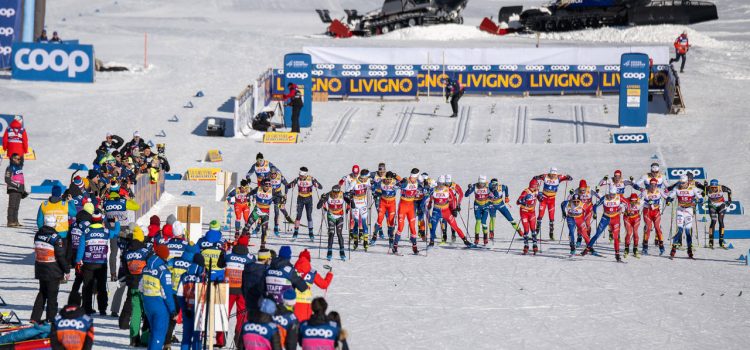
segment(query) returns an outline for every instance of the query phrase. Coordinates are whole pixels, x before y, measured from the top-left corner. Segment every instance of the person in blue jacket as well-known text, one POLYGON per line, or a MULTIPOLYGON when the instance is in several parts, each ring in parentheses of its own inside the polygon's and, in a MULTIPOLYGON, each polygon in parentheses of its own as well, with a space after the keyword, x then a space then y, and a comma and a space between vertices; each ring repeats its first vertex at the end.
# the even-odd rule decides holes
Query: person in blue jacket
POLYGON ((83 294, 82 298, 84 311, 89 315, 94 313, 92 306, 92 298, 95 282, 98 290, 97 297, 98 307, 99 311, 102 316, 106 315, 106 311, 108 302, 108 296, 106 292, 101 292, 107 290, 107 262, 109 250, 109 240, 118 236, 120 229, 120 223, 115 221, 114 228, 110 230, 103 225, 103 215, 101 211, 97 209, 92 215, 92 222, 83 232, 80 239, 75 261, 77 271, 81 271, 83 278, 83 294))
POLYGON ((169 321, 177 316, 177 311, 174 298, 174 290, 172 284, 172 279, 166 262, 169 256, 169 250, 167 246, 163 245, 155 245, 155 252, 156 254, 148 259, 146 267, 143 271, 142 278, 140 284, 140 290, 143 296, 144 309, 151 328, 151 333, 148 346, 148 350, 162 350, 164 346, 169 325, 169 321))
POLYGON ((225 242, 222 238, 219 221, 215 220, 212 220, 209 225, 209 231, 206 232, 204 236, 197 241, 196 246, 200 248, 200 253, 203 257, 206 269, 210 272, 211 277, 209 278, 213 281, 224 281, 224 268, 226 267, 224 246, 225 242))
POLYGON ((198 250, 196 246, 188 246, 179 261, 186 263, 186 271, 180 276, 179 280, 175 280, 178 286, 177 291, 177 298, 178 304, 182 313, 183 323, 183 332, 181 346, 181 350, 196 350, 201 348, 201 332, 194 330, 195 306, 195 296, 197 285, 204 282, 204 263, 202 255, 198 254, 198 250))

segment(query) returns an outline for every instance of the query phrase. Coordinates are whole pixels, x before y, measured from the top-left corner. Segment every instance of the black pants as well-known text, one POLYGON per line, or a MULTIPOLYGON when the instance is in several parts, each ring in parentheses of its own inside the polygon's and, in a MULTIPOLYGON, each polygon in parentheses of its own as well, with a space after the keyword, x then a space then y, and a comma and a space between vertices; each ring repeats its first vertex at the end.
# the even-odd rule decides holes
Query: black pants
POLYGON ((670 64, 674 62, 682 60, 680 70, 681 73, 682 71, 683 73, 686 60, 686 54, 676 53, 676 57, 672 59, 670 59, 670 64))
POLYGON ((39 291, 35 300, 31 316, 31 320, 38 323, 42 322, 41 317, 46 305, 46 322, 52 322, 57 314, 58 306, 57 298, 59 290, 60 280, 56 279, 57 280, 39 280, 39 291))
POLYGON ((292 109, 292 115, 291 119, 292 121, 291 132, 295 132, 298 133, 300 132, 300 111, 301 113, 302 106, 293 106, 292 109))
POLYGON ((308 228, 312 229, 313 220, 312 215, 312 211, 313 205, 312 200, 312 196, 304 197, 298 196, 297 201, 297 205, 296 209, 297 211, 296 220, 298 221, 302 218, 302 214, 303 210, 305 210, 308 223, 308 228))
POLYGON ((7 224, 15 224, 19 223, 18 216, 19 209, 20 205, 20 202, 22 198, 22 193, 12 192, 7 195, 9 196, 8 203, 7 224))
POLYGON ((459 108, 458 103, 460 99, 463 95, 463 92, 459 92, 459 93, 451 95, 450 102, 452 110, 452 116, 457 116, 459 108))
POLYGON ((98 311, 106 313, 108 303, 107 286, 107 264, 84 264, 82 269, 83 279, 83 292, 82 301, 84 310, 88 314, 94 314, 92 303, 93 294, 95 285, 96 284, 98 311))
POLYGON ((709 212, 711 221, 710 224, 710 230, 711 240, 713 241, 715 234, 716 225, 718 222, 719 230, 719 239, 723 242, 724 230, 724 218, 727 207, 727 203, 723 203, 717 206, 709 205, 709 212))
POLYGON ((328 234, 328 244, 327 248, 329 253, 332 251, 334 239, 334 236, 337 236, 340 250, 342 254, 344 251, 344 242, 342 232, 343 231, 344 219, 343 217, 334 218, 329 215, 327 220, 328 234))
POLYGON ((80 291, 83 281, 83 273, 76 273, 74 280, 68 300, 68 305, 81 305, 81 296, 80 291))

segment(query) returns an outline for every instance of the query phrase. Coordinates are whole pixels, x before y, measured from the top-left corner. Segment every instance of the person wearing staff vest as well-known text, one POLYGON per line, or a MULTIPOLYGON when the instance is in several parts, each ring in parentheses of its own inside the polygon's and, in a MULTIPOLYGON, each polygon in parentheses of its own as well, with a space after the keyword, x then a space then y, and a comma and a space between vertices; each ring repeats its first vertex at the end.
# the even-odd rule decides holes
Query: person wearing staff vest
MULTIPOLYGON (((110 225, 116 219, 122 229, 121 236, 126 238, 133 233, 129 230, 130 223, 134 223, 134 212, 140 210, 140 205, 132 199, 128 199, 122 196, 113 187, 108 199, 103 204, 105 215, 110 225)), ((111 280, 116 281, 117 264, 118 256, 117 235, 110 240, 110 250, 109 265, 111 280)))
POLYGON ((686 59, 686 55, 689 50, 690 46, 687 33, 687 30, 684 30, 680 36, 678 36, 674 43, 676 57, 670 60, 669 64, 682 60, 680 69, 680 73, 683 73, 685 65, 686 59))
POLYGON ((2 146, 7 155, 19 154, 21 160, 20 162, 22 165, 24 161, 24 157, 28 152, 28 137, 21 118, 20 116, 16 116, 4 133, 2 146))
POLYGON ((155 245, 155 254, 148 259, 146 266, 143 270, 142 277, 139 288, 143 298, 144 309, 151 329, 151 333, 148 346, 148 350, 162 350, 164 347, 170 320, 176 317, 177 313, 174 297, 174 292, 171 275, 167 266, 167 260, 169 256, 169 250, 166 245, 155 245))
POLYGON ((83 306, 87 314, 93 314, 92 301, 92 296, 94 288, 94 281, 96 281, 98 308, 101 316, 105 316, 108 302, 107 288, 106 284, 107 260, 109 246, 108 242, 119 234, 120 228, 119 222, 115 222, 114 228, 110 230, 103 226, 103 216, 100 210, 95 210, 92 216, 92 223, 83 232, 80 239, 76 257, 76 270, 81 272, 83 276, 83 306))
POLYGON ((313 314, 309 320, 301 323, 298 338, 298 342, 301 346, 303 350, 334 350, 338 345, 340 333, 340 328, 337 323, 328 319, 326 312, 328 305, 324 298, 318 297, 312 301, 312 308, 313 314))
POLYGON ((50 337, 50 344, 52 349, 79 350, 89 350, 93 348, 94 336, 94 323, 92 318, 84 313, 84 310, 77 305, 68 305, 63 308, 55 319, 51 326, 50 337))
POLYGON ((68 234, 70 218, 75 217, 77 213, 74 205, 72 201, 63 200, 61 196, 63 192, 60 186, 54 185, 51 190, 51 196, 40 204, 37 215, 37 226, 40 230, 44 225, 46 217, 54 217, 56 223, 55 230, 61 237, 66 238, 68 234))
MULTIPOLYGON (((203 283, 204 269, 204 263, 202 255, 198 254, 198 247, 189 245, 178 262, 182 265, 186 266, 185 272, 181 274, 179 278, 174 278, 174 283, 178 285, 177 290, 177 299, 179 307, 182 313, 183 323, 183 332, 181 346, 182 350, 201 349, 201 332, 194 329, 195 307, 195 296, 197 285, 203 283)), ((177 261, 174 268, 177 269, 177 261)))
POLYGON ((124 253, 124 258, 127 269, 126 284, 128 288, 128 298, 130 302, 126 300, 125 305, 130 305, 130 310, 124 309, 120 315, 120 323, 129 322, 130 336, 130 346, 141 346, 144 342, 141 340, 147 338, 147 333, 145 330, 142 338, 140 330, 143 313, 143 303, 142 296, 138 288, 140 283, 143 271, 146 266, 148 260, 153 253, 147 248, 144 242, 144 234, 141 228, 136 226, 132 235, 133 237, 124 253))
POLYGON ((308 286, 302 278, 298 275, 290 261, 292 254, 291 247, 285 245, 280 248, 278 256, 273 260, 265 273, 266 294, 273 298, 276 303, 283 302, 283 293, 289 289, 295 289, 301 292, 308 291, 308 286))
POLYGON ((10 163, 5 172, 5 181, 7 189, 8 199, 7 224, 8 227, 22 227, 18 220, 18 213, 21 200, 27 197, 28 193, 25 189, 25 183, 23 169, 23 164, 22 155, 15 153, 10 155, 10 163))
POLYGON ((329 286, 333 278, 333 272, 328 272, 324 278, 314 269, 311 266, 310 259, 311 261, 310 252, 306 249, 301 252, 297 261, 294 266, 299 276, 304 280, 308 287, 309 288, 305 291, 297 293, 296 304, 294 308, 294 312, 300 323, 309 319, 311 314, 312 290, 313 283, 322 289, 327 289, 329 286))
POLYGON ((38 324, 42 322, 41 316, 46 303, 46 322, 53 322, 57 313, 57 298, 61 279, 69 274, 70 266, 66 257, 64 239, 58 235, 55 230, 56 222, 54 217, 50 216, 45 218, 45 225, 36 234, 34 238, 35 262, 35 278, 39 280, 39 291, 34 304, 31 319, 32 322, 38 324))
POLYGON ((236 329, 235 334, 239 334, 246 319, 245 300, 242 293, 242 277, 245 270, 255 262, 255 258, 248 250, 248 235, 243 235, 238 238, 230 253, 225 256, 226 267, 225 270, 225 276, 230 288, 229 293, 229 314, 231 314, 234 307, 237 309, 236 316, 236 329))

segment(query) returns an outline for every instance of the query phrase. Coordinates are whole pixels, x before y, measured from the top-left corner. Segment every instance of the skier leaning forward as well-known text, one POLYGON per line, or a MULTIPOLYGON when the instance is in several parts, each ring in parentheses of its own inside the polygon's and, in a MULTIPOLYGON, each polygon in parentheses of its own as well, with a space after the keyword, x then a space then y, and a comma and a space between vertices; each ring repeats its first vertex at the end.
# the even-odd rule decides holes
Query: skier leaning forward
POLYGON ((340 185, 336 184, 329 193, 324 193, 321 197, 316 205, 318 209, 323 209, 326 214, 328 235, 327 256, 328 261, 332 259, 332 252, 334 236, 337 236, 339 245, 341 261, 346 259, 343 236, 342 232, 343 230, 346 204, 351 202, 349 198, 342 193, 340 185))

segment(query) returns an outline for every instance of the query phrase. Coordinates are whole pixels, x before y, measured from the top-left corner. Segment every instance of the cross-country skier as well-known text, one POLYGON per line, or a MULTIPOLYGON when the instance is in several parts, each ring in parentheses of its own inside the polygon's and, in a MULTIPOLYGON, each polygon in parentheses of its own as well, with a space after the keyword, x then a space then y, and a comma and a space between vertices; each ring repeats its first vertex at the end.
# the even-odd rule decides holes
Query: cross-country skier
POLYGON ((538 188, 538 182, 536 179, 532 179, 529 184, 528 188, 524 189, 518 198, 516 203, 519 207, 520 216, 523 227, 523 236, 524 242, 523 255, 527 254, 529 249, 528 242, 530 232, 532 236, 533 246, 533 252, 535 255, 538 251, 537 240, 537 229, 536 208, 539 195, 538 188))
POLYGON ((724 217, 728 207, 732 201, 732 192, 730 188, 720 184, 718 179, 711 179, 706 187, 706 195, 708 199, 708 208, 711 220, 710 227, 710 238, 709 245, 713 250, 714 244, 715 231, 717 222, 719 226, 719 245, 721 248, 725 248, 724 235, 724 217), (725 192, 727 197, 724 196, 725 192))
POLYGON ((612 230, 614 238, 614 243, 615 257, 618 262, 621 261, 619 250, 620 217, 625 208, 626 204, 622 201, 622 197, 618 193, 616 186, 609 186, 606 195, 598 201, 594 208, 594 218, 596 221, 596 209, 603 204, 603 213, 596 229, 596 234, 592 237, 582 255, 589 253, 596 255, 593 247, 600 235, 608 228, 612 230))
POLYGON ((332 249, 334 240, 334 236, 337 236, 339 245, 341 259, 346 260, 343 236, 342 234, 344 223, 345 211, 352 200, 343 194, 340 184, 333 185, 331 192, 322 194, 317 204, 317 208, 323 210, 326 214, 328 233, 327 258, 330 262, 332 258, 332 249))
MULTIPOLYGON (((360 167, 356 164, 351 167, 351 173, 344 176, 339 180, 339 184, 344 192, 348 192, 347 190, 350 186, 350 184, 357 180, 358 176, 359 178, 360 167)), ((349 213, 349 218, 348 216, 349 224, 349 235, 352 236, 352 231, 354 227, 353 213, 351 211, 349 207, 346 208, 349 213)))
POLYGON ((538 234, 541 234, 541 223, 546 209, 549 213, 549 236, 550 240, 554 240, 554 219, 556 195, 560 184, 564 181, 572 181, 572 176, 568 175, 560 175, 557 168, 552 167, 547 174, 538 175, 534 177, 535 180, 542 181, 543 185, 539 200, 539 212, 536 225, 538 234))
POLYGON ((279 216, 280 212, 289 223, 294 222, 285 208, 286 200, 286 192, 289 185, 282 173, 274 167, 271 171, 269 179, 270 180, 274 195, 273 205, 274 209, 274 235, 279 237, 279 216))
POLYGON ((250 179, 253 174, 256 176, 256 182, 260 182, 261 180, 269 177, 272 168, 276 168, 273 163, 264 159, 263 153, 258 153, 256 156, 256 163, 253 164, 248 172, 245 177, 250 184, 250 179))
POLYGON ((643 207, 643 203, 640 199, 637 193, 631 193, 630 197, 625 200, 626 207, 623 220, 626 231, 624 253, 624 257, 627 258, 630 251, 630 242, 632 237, 633 243, 633 254, 636 258, 640 257, 638 250, 638 240, 639 242, 638 230, 641 220, 641 208, 643 207))
POLYGON ((416 255, 418 251, 417 246, 416 215, 415 201, 422 190, 422 185, 419 180, 419 169, 413 168, 408 178, 402 179, 400 183, 400 200, 398 208, 398 227, 392 247, 393 254, 398 253, 398 245, 401 235, 404 230, 405 225, 409 226, 412 248, 416 255))
POLYGON ((369 229, 368 216, 368 212, 370 208, 370 201, 369 196, 371 189, 369 173, 368 169, 364 169, 359 172, 359 176, 354 182, 350 182, 346 191, 351 199, 352 215, 354 222, 354 226, 352 230, 352 235, 354 240, 353 247, 356 250, 361 239, 364 250, 367 251, 369 244, 368 235, 369 229))
MULTIPOLYGON (((457 218, 460 214, 461 208, 461 204, 464 198, 464 192, 458 183, 453 182, 451 174, 446 174, 445 177, 446 185, 454 192, 455 203, 451 206, 452 210, 452 215, 457 218)), ((448 236, 446 234, 448 227, 443 219, 441 222, 441 230, 444 236, 448 236)), ((454 243, 456 235, 456 231, 450 228, 451 232, 451 239, 454 243)))
MULTIPOLYGON (((581 200, 585 210, 585 212, 583 220, 585 224, 586 233, 588 237, 591 237, 591 230, 592 226, 591 224, 593 217, 593 212, 594 202, 600 199, 598 192, 592 190, 587 184, 586 179, 579 180, 579 187, 576 189, 575 194, 578 194, 581 200)), ((576 242, 576 247, 580 247, 582 240, 582 236, 580 231, 579 231, 576 242)))
POLYGON ((657 179, 657 185, 659 188, 666 189, 669 185, 665 175, 660 171, 660 167, 658 163, 655 162, 651 164, 650 171, 644 175, 637 181, 633 187, 639 190, 645 188, 649 185, 651 179, 657 179))
POLYGON ((620 169, 615 170, 612 178, 609 178, 609 176, 605 175, 600 182, 598 186, 602 186, 606 188, 610 186, 614 186, 618 189, 618 194, 624 197, 626 186, 633 186, 633 178, 627 179, 623 179, 622 173, 620 169))
POLYGON ((415 201, 417 227, 420 238, 424 241, 426 241, 427 223, 428 221, 426 208, 432 191, 436 185, 436 184, 429 176, 428 172, 423 172, 419 177, 422 188, 415 201))
POLYGON ((385 178, 380 181, 373 192, 373 198, 378 204, 378 214, 375 229, 376 233, 373 233, 370 243, 371 245, 375 243, 377 235, 375 234, 379 231, 382 235, 382 228, 383 220, 386 219, 389 244, 392 244, 396 220, 396 198, 399 186, 396 174, 390 171, 385 174, 385 178))
POLYGON ((703 202, 703 198, 700 190, 696 187, 690 186, 687 175, 682 175, 678 186, 669 193, 667 201, 668 205, 672 202, 674 198, 677 198, 677 208, 675 221, 677 226, 677 232, 673 240, 670 254, 670 258, 674 258, 677 248, 677 243, 683 233, 685 234, 687 241, 687 251, 689 259, 693 259, 692 240, 692 227, 694 219, 694 206, 703 202))
POLYGON ((235 220, 235 241, 239 236, 243 221, 246 227, 249 227, 248 222, 250 214, 250 206, 249 208, 250 201, 248 181, 244 179, 240 181, 240 186, 231 190, 227 196, 227 201, 234 206, 235 220))
POLYGON ((429 209, 430 217, 430 241, 429 246, 434 246, 435 233, 437 229, 439 220, 445 220, 457 233, 467 247, 475 247, 475 244, 471 244, 458 226, 458 225, 452 213, 451 206, 454 201, 455 196, 453 191, 446 185, 444 176, 439 176, 436 188, 432 191, 427 208, 429 209))
MULTIPOLYGON (((266 179, 262 179, 259 187, 252 189, 248 196, 254 197, 255 206, 251 212, 251 220, 250 222, 261 228, 261 244, 260 249, 265 248, 265 245, 267 236, 270 208, 273 202, 273 192, 270 180, 266 179)), ((247 234, 249 227, 243 228, 243 234, 247 234)))
POLYGON ((299 233, 300 220, 302 216, 303 209, 306 213, 310 240, 314 242, 314 230, 312 214, 313 204, 313 194, 314 188, 322 189, 322 185, 318 181, 308 173, 308 168, 303 166, 300 169, 298 177, 289 183, 287 190, 292 187, 297 186, 297 198, 296 207, 297 213, 294 225, 293 239, 296 239, 299 233))
MULTIPOLYGON (((700 190, 705 194, 705 184, 700 182, 696 182, 694 179, 694 174, 691 172, 687 172, 685 175, 687 176, 688 182, 688 186, 691 187, 696 187, 700 190)), ((672 192, 674 188, 680 184, 680 182, 676 182, 676 183, 671 184, 667 187, 666 191, 667 193, 672 192)), ((680 236, 677 244, 678 248, 682 246, 682 236, 680 236)))
POLYGON ((475 219, 475 237, 474 244, 479 244, 479 235, 481 230, 483 237, 484 246, 488 244, 488 233, 487 220, 489 216, 489 212, 492 205, 490 202, 490 196, 500 196, 496 192, 492 193, 487 183, 487 179, 485 175, 480 175, 477 183, 468 185, 464 196, 468 197, 470 194, 474 193, 474 202, 473 207, 475 219))
POLYGON ((644 255, 648 255, 648 242, 650 233, 652 229, 655 231, 655 244, 659 247, 660 255, 664 253, 664 241, 660 223, 661 219, 662 199, 666 199, 667 195, 665 191, 659 187, 657 178, 650 178, 648 187, 642 190, 641 197, 643 201, 643 217, 645 224, 642 248, 644 255))
POLYGON ((578 237, 583 237, 588 246, 590 239, 588 233, 590 230, 586 221, 586 206, 579 194, 575 193, 568 198, 570 199, 564 201, 561 205, 563 216, 568 226, 569 240, 570 254, 573 255, 576 253, 576 246, 574 242, 574 237, 576 232, 578 233, 578 237))
POLYGON ((508 188, 505 184, 500 184, 496 178, 490 179, 489 187, 492 194, 490 198, 489 227, 489 237, 494 243, 495 229, 495 219, 498 211, 499 211, 518 233, 520 237, 522 234, 521 229, 512 216, 508 208, 509 199, 508 188))
MULTIPOLYGON (((387 172, 386 168, 385 163, 382 162, 378 164, 378 169, 376 172, 372 172, 370 175, 372 187, 372 197, 376 212, 379 214, 380 210, 381 200, 380 202, 381 191, 378 191, 382 180, 386 178, 387 172)), ((374 234, 379 236, 381 239, 384 237, 383 232, 381 226, 376 226, 374 234)), ((392 217, 387 214, 386 212, 386 217, 388 218, 392 217)))

